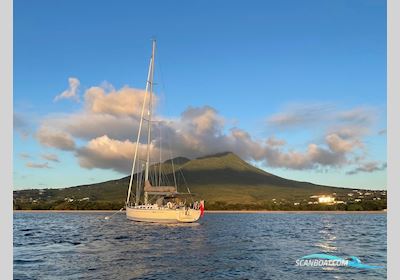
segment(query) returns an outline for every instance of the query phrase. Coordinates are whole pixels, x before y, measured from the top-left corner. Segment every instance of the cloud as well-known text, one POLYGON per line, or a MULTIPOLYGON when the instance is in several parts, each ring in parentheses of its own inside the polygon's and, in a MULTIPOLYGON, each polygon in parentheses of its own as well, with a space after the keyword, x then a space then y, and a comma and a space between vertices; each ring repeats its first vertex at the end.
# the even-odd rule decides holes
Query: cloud
POLYGON ((385 163, 379 164, 379 163, 375 161, 370 161, 372 162, 367 162, 354 169, 350 171, 346 172, 346 174, 351 175, 353 175, 362 172, 372 173, 372 172, 385 170, 387 168, 387 164, 385 163))
POLYGON ((267 147, 265 150, 265 160, 268 165, 273 167, 290 169, 299 170, 312 169, 324 166, 327 167, 336 167, 341 166, 347 162, 347 155, 344 153, 340 153, 336 152, 324 147, 319 146, 313 143, 308 145, 307 150, 303 152, 294 150, 284 151, 274 147, 267 147))
POLYGON ((93 139, 84 147, 77 149, 76 154, 79 160, 80 166, 86 168, 90 169, 95 168, 112 169, 125 172, 129 170, 129 164, 132 160, 135 147, 133 143, 128 140, 122 141, 111 139, 105 135, 100 137, 93 139))
MULTIPOLYGON (((226 151, 232 151, 244 159, 263 163, 265 166, 298 170, 341 167, 366 160, 366 147, 363 141, 365 136, 369 134, 377 113, 370 107, 358 107, 340 111, 331 104, 312 104, 310 105, 292 105, 285 111, 267 118, 267 124, 275 128, 288 130, 308 126, 319 133, 319 139, 309 139, 303 147, 293 149, 286 139, 277 138, 273 135, 262 139, 256 139, 248 132, 238 127, 227 127, 227 121, 211 106, 189 107, 176 118, 169 119, 159 115, 152 116, 158 121, 153 124, 151 144, 153 153, 158 155, 162 146, 162 160, 175 156, 185 156, 191 158, 226 151)), ((125 174, 130 171, 135 148, 139 117, 143 102, 144 94, 143 90, 126 87, 117 90, 111 84, 104 84, 100 86, 89 88, 85 93, 81 111, 67 114, 52 114, 43 119, 36 134, 37 138, 42 145, 73 152, 82 168, 93 168, 112 169, 125 174), (76 143, 82 143, 78 147, 76 143)), ((144 157, 146 133, 142 133, 143 137, 139 141, 140 158, 144 157)))
POLYGON ((223 118, 218 115, 217 111, 213 108, 209 106, 204 106, 202 107, 190 107, 184 111, 181 115, 181 119, 187 130, 190 130, 193 134, 200 135, 209 134, 214 135, 218 134, 223 126, 224 122, 223 118))
MULTIPOLYGON (((104 113, 113 115, 118 116, 140 116, 144 98, 145 92, 146 91, 127 87, 124 87, 120 90, 117 91, 108 85, 107 88, 99 87, 92 87, 88 89, 85 93, 85 105, 88 111, 94 113, 104 113), (112 90, 109 92, 105 91, 108 89, 112 90)), ((153 106, 157 101, 155 96, 153 94, 153 106)), ((149 102, 149 95, 148 95, 146 103, 149 102)))
POLYGON ((337 134, 330 134, 326 136, 326 142, 329 147, 333 152, 342 153, 346 153, 351 151, 355 149, 355 148, 362 147, 362 145, 359 140, 348 140, 344 139, 340 136, 337 134))
POLYGON ((37 133, 36 136, 40 143, 45 146, 50 147, 56 148, 61 150, 70 151, 75 149, 75 143, 72 137, 68 134, 62 131, 58 131, 53 129, 50 129, 45 127, 41 127, 37 133))
POLYGON ((26 138, 29 136, 30 132, 30 126, 29 121, 26 117, 21 114, 17 112, 14 112, 13 117, 13 129, 18 132, 20 133, 21 137, 26 138))
MULTIPOLYGON (((268 151, 267 161, 269 166, 284 167, 294 169, 309 169, 321 167, 338 167, 356 162, 360 157, 364 158, 366 153, 366 146, 364 142, 364 138, 371 133, 372 128, 376 121, 378 112, 374 107, 366 106, 360 106, 345 110, 337 109, 333 104, 296 104, 288 107, 282 112, 271 116, 267 120, 267 124, 270 129, 284 130, 286 133, 292 129, 299 129, 304 133, 308 128, 314 134, 316 130, 322 132, 322 136, 317 144, 311 140, 306 151, 302 152, 289 150, 285 151, 276 148, 268 151), (359 153, 363 154, 361 157, 359 153)), ((269 142, 269 146, 273 146, 273 142, 269 142)))
MULTIPOLYGON (((224 126, 225 122, 215 109, 209 106, 202 107, 190 107, 182 113, 179 119, 163 121, 153 128, 152 150, 159 154, 159 146, 163 147, 163 158, 165 159, 171 155, 180 156, 195 157, 230 150, 246 160, 263 161, 267 166, 301 170, 322 167, 340 167, 349 162, 349 156, 362 146, 358 139, 333 133, 327 134, 322 144, 310 143, 304 151, 291 150, 286 147, 286 141, 272 136, 264 140, 253 139, 247 131, 236 127, 232 128, 226 134, 224 126)), ((125 130, 131 130, 130 125, 135 124, 130 118, 123 128, 119 127, 121 120, 126 120, 125 116, 116 117, 108 115, 104 118, 102 113, 95 114, 90 113, 86 119, 83 115, 68 116, 66 124, 60 126, 73 135, 89 139, 87 145, 76 149, 75 153, 81 166, 85 168, 97 168, 112 169, 124 173, 130 172, 135 146, 134 137, 137 132, 127 134, 125 130), (108 134, 117 135, 120 131, 128 138, 122 139, 116 139, 108 134), (85 120, 99 120, 99 126, 95 126, 93 122, 85 123, 85 120), (101 136, 95 135, 101 132, 101 136)), ((45 135, 51 134, 45 139, 49 142, 48 138, 65 139, 68 134, 62 136, 58 133, 54 135, 46 131, 45 135)), ((61 140, 48 143, 49 146, 60 145, 61 140)), ((141 139, 140 150, 144 152, 143 139, 141 139)), ((46 122, 47 126, 52 122, 46 122)), ((73 145, 67 146, 72 149, 73 145)))
POLYGON ((285 108, 284 111, 273 115, 267 118, 267 124, 272 127, 285 129, 290 128, 313 124, 321 121, 321 116, 324 118, 331 115, 333 109, 332 105, 326 104, 293 104, 285 108))
POLYGON ((43 163, 36 163, 28 162, 27 164, 26 162, 26 167, 31 168, 43 169, 44 168, 51 168, 48 164, 47 162, 43 163))
POLYGON ((32 158, 30 154, 24 153, 20 153, 19 156, 24 159, 31 159, 32 158))
POLYGON ((55 96, 54 101, 56 102, 62 99, 69 99, 79 102, 80 98, 78 92, 80 84, 80 81, 76 78, 70 77, 68 80, 69 84, 69 88, 61 93, 59 95, 55 96))
POLYGON ((23 118, 21 114, 17 113, 14 112, 13 117, 13 125, 14 129, 16 129, 23 128, 27 126, 27 121, 23 118))
POLYGON ((387 133, 387 129, 382 129, 378 131, 378 135, 386 135, 387 133))
POLYGON ((377 110, 376 109, 372 107, 368 107, 364 106, 365 107, 358 107, 343 111, 337 113, 337 118, 342 121, 347 122, 349 122, 357 124, 369 124, 373 123, 377 114, 377 110))
MULTIPOLYGON (((104 84, 99 87, 91 87, 85 93, 84 103, 82 111, 71 114, 52 114, 43 119, 41 123, 41 127, 45 127, 49 130, 55 129, 66 133, 74 137, 85 140, 90 140, 107 134, 110 138, 121 140, 128 139, 132 140, 135 136, 139 123, 139 117, 141 112, 145 91, 128 87, 124 87, 119 90, 115 90, 111 84, 104 84)), ((157 102, 157 98, 153 98, 154 107, 157 102)))
MULTIPOLYGON (((120 172, 127 173, 132 169, 132 161, 134 157, 134 152, 137 144, 128 140, 122 141, 111 139, 105 135, 89 141, 87 145, 76 150, 76 155, 79 160, 79 166, 90 169, 95 168, 112 169, 120 172)), ((146 156, 146 149, 145 145, 139 143, 138 156, 143 160, 146 156)), ((151 149, 153 152, 152 156, 159 155, 159 149, 152 144, 151 149)), ((155 158, 151 158, 152 161, 155 161, 155 158)))
POLYGON ((170 129, 169 135, 172 136, 172 141, 178 149, 174 151, 174 154, 181 154, 191 157, 219 152, 227 150, 234 152, 246 160, 264 161, 267 166, 280 167, 294 169, 308 169, 315 168, 319 166, 329 166, 334 167, 341 166, 348 162, 348 154, 361 147, 357 140, 345 140, 334 134, 328 135, 325 140, 325 146, 310 143, 305 152, 284 149, 286 141, 282 139, 278 139, 274 137, 270 137, 265 141, 253 139, 249 133, 244 130, 237 128, 232 128, 229 134, 224 133, 223 120, 220 116, 216 116, 217 112, 213 109, 211 115, 208 107, 204 108, 189 109, 195 113, 196 119, 207 120, 202 122, 206 124, 203 129, 198 129, 198 124, 192 120, 192 114, 182 114, 181 119, 175 120, 174 126, 179 127, 179 130, 170 129), (191 126, 181 125, 189 122, 191 126))
POLYGON ((292 104, 279 113, 273 115, 267 118, 267 125, 275 129, 303 129, 310 126, 313 129, 322 127, 329 128, 334 127, 341 128, 352 127, 350 128, 358 127, 364 129, 369 128, 375 122, 378 112, 375 107, 365 106, 361 106, 342 111, 332 104, 292 104))
POLYGON ((137 118, 126 116, 117 116, 100 113, 93 113, 84 111, 84 112, 75 113, 73 114, 51 115, 42 120, 41 128, 42 127, 49 129, 55 129, 63 131, 76 138, 84 140, 88 140, 105 135, 107 135, 112 138, 120 140, 129 139, 133 140, 137 132, 139 122, 137 118))
POLYGON ((57 155, 55 154, 44 154, 40 156, 43 158, 43 159, 55 162, 59 162, 59 159, 57 155))
POLYGON ((363 137, 369 134, 371 130, 371 126, 369 125, 364 125, 344 124, 334 124, 327 128, 327 133, 330 134, 336 134, 340 137, 344 139, 358 139, 363 137))
POLYGON ((286 141, 281 139, 278 139, 273 136, 272 136, 267 139, 267 145, 273 147, 278 146, 282 146, 286 144, 286 141))

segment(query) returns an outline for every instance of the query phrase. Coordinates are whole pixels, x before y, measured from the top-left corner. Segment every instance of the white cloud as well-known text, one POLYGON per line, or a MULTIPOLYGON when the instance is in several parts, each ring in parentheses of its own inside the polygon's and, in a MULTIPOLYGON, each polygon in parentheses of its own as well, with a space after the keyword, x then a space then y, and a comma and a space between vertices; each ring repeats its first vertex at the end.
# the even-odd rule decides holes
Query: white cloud
POLYGON ((43 163, 39 163, 28 162, 25 166, 29 168, 35 168, 40 169, 47 168, 51 168, 48 164, 47 162, 43 163))
POLYGON ((50 147, 57 148, 61 150, 66 150, 66 151, 75 149, 75 143, 73 139, 69 134, 62 131, 55 130, 51 128, 41 127, 37 133, 36 136, 40 143, 45 146, 50 147))
POLYGON ((276 136, 272 136, 267 139, 267 145, 273 147, 280 146, 284 146, 286 143, 286 141, 282 139, 278 139, 274 137, 276 136))
POLYGON ((297 170, 312 169, 324 166, 325 167, 337 167, 341 166, 347 162, 347 155, 343 153, 339 153, 331 150, 325 147, 312 143, 308 145, 308 146, 305 152, 291 150, 287 151, 272 147, 265 147, 265 161, 269 166, 281 168, 293 169, 297 170))
MULTIPOLYGON (((347 110, 337 110, 333 105, 314 105, 291 106, 289 111, 276 114, 268 118, 268 125, 287 130, 295 127, 300 128, 312 124, 311 128, 319 131, 321 138, 317 141, 311 138, 303 148, 291 149, 289 139, 280 139, 272 135, 263 139, 255 139, 249 132, 237 127, 226 127, 226 120, 211 106, 189 107, 176 119, 167 119, 157 115, 153 118, 162 121, 154 125, 152 137, 152 149, 158 155, 160 145, 163 149, 162 156, 164 160, 171 156, 196 157, 226 151, 232 151, 244 159, 263 162, 267 166, 301 170, 306 169, 335 168, 360 162, 358 152, 363 151, 365 159, 365 145, 362 140, 370 131, 376 117, 370 115, 374 110, 368 107, 359 107, 347 110)), ((117 90, 109 84, 98 87, 91 87, 86 91, 82 111, 69 114, 49 116, 43 120, 37 134, 37 138, 43 145, 60 149, 73 151, 82 167, 112 169, 124 173, 130 172, 138 127, 138 118, 143 103, 144 91, 127 87, 117 90), (75 139, 86 142, 81 147, 76 146, 75 139)), ((143 145, 139 144, 140 152, 144 151, 143 145)), ((143 137, 140 143, 145 142, 143 137)))
POLYGON ((55 162, 59 162, 59 159, 57 155, 55 154, 44 154, 40 156, 43 158, 43 159, 55 162))
POLYGON ((338 135, 336 134, 330 134, 326 136, 326 141, 330 149, 331 150, 338 153, 346 153, 351 151, 355 149, 355 148, 362 147, 362 145, 359 140, 348 140, 344 139, 338 135))
POLYGON ((26 139, 29 135, 31 131, 30 130, 30 122, 28 118, 20 113, 16 112, 14 112, 13 115, 13 129, 18 132, 19 132, 22 138, 26 139))
MULTIPOLYGON (((87 145, 76 150, 76 155, 79 161, 80 166, 90 169, 95 168, 112 169, 120 172, 127 173, 131 170, 134 153, 137 144, 128 140, 122 141, 111 139, 105 135, 89 141, 87 145)), ((138 155, 142 160, 145 159, 146 148, 144 144, 139 144, 138 155)), ((159 155, 159 149, 152 144, 151 149, 154 152, 153 155, 159 155)))
POLYGON ((371 107, 363 106, 365 107, 361 107, 351 108, 353 109, 338 112, 337 115, 338 119, 345 122, 349 122, 357 124, 369 124, 373 123, 377 114, 377 110, 375 108, 371 107))
POLYGON ((387 164, 385 163, 381 163, 381 164, 376 161, 372 161, 370 162, 366 162, 362 164, 356 168, 345 173, 351 175, 353 175, 362 172, 372 173, 372 172, 385 170, 387 168, 387 164))
POLYGON ((283 111, 267 118, 267 125, 275 129, 300 129, 309 128, 313 129, 317 128, 329 127, 327 128, 336 127, 341 128, 346 127, 350 127, 352 128, 357 127, 365 129, 368 129, 375 123, 378 112, 376 108, 368 106, 360 106, 345 110, 338 109, 332 104, 323 104, 293 104, 283 109, 283 111))
MULTIPOLYGON (((140 115, 144 99, 145 91, 137 89, 127 87, 123 87, 122 89, 117 91, 108 85, 107 84, 107 88, 99 87, 92 87, 88 89, 85 93, 85 105, 88 111, 94 113, 102 113, 109 114, 117 116, 138 116, 140 115), (112 90, 109 92, 105 91, 108 89, 112 90)), ((153 94, 153 101, 152 103, 154 107, 157 100, 153 94)), ((150 100, 148 95, 146 103, 150 100)))
POLYGON ((197 135, 211 134, 214 135, 218 134, 223 126, 224 122, 223 118, 218 115, 217 111, 213 108, 209 106, 202 107, 190 107, 183 112, 181 116, 181 120, 185 127, 193 133, 197 135))
POLYGON ((68 80, 69 84, 69 88, 61 93, 59 95, 55 96, 54 100, 55 102, 60 100, 63 99, 69 99, 79 102, 80 98, 78 92, 80 84, 80 81, 76 78, 70 77, 68 80))
POLYGON ((41 126, 43 127, 57 129, 65 132, 76 138, 84 140, 90 140, 94 138, 106 135, 114 139, 122 140, 127 139, 133 139, 137 133, 138 123, 138 119, 130 116, 117 116, 108 114, 83 111, 73 114, 51 115, 42 120, 41 126))
POLYGON ((272 127, 276 128, 285 129, 297 127, 301 128, 308 125, 317 123, 321 121, 321 117, 326 120, 331 117, 334 110, 333 106, 328 104, 291 104, 281 112, 273 115, 267 118, 267 124, 272 127))
POLYGON ((20 153, 19 156, 24 159, 31 159, 32 157, 30 154, 26 153, 20 153))
MULTIPOLYGON (((177 156, 195 157, 225 151, 232 151, 247 160, 263 161, 267 166, 300 170, 317 168, 322 166, 327 167, 338 167, 350 162, 349 157, 358 149, 363 147, 358 139, 348 138, 332 133, 326 135, 324 143, 320 144, 310 143, 304 152, 287 149, 286 141, 272 136, 265 140, 254 140, 247 131, 237 128, 232 128, 229 133, 224 133, 224 120, 212 107, 206 106, 204 107, 190 107, 177 119, 162 122, 154 131, 152 140, 153 150, 161 145, 165 151, 163 155, 164 159, 170 154, 177 156), (160 140, 158 129, 164 137, 160 140)), ((89 168, 101 168, 112 169, 122 172, 129 171, 135 145, 133 139, 136 133, 126 133, 126 130, 137 129, 137 124, 130 119, 121 128, 121 122, 126 116, 110 116, 106 117, 102 114, 89 113, 88 117, 77 115, 68 117, 66 124, 60 126, 76 137, 86 138, 90 140, 86 146, 76 149, 76 154, 82 167, 89 168), (108 134, 118 136, 118 132, 125 135, 125 140, 112 137, 108 134), (97 120, 99 126, 95 126, 93 120, 97 120), (90 120, 87 124, 84 120, 90 120)), ((60 137, 57 145, 62 146, 59 142, 70 134, 66 134, 65 137, 60 137)), ((56 146, 53 141, 52 147, 56 146)))

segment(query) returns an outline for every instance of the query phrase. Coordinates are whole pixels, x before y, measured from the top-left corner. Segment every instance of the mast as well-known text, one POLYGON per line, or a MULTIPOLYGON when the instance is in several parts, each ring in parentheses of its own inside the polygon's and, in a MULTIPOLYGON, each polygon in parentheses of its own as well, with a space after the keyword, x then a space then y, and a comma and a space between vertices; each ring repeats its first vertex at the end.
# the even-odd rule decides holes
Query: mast
MULTIPOLYGON (((148 82, 149 88, 150 88, 149 92, 150 98, 149 97, 148 120, 148 125, 147 146, 147 156, 146 160, 145 177, 145 182, 149 180, 149 174, 150 156, 151 134, 151 128, 152 106, 153 89, 154 71, 154 64, 155 54, 156 42, 153 38, 152 45, 152 54, 150 72, 150 79, 148 82)), ((148 195, 146 191, 144 194, 144 204, 147 204, 148 200, 148 195)))
MULTIPOLYGON (((153 69, 154 65, 155 41, 153 39, 153 44, 152 55, 150 59, 148 74, 147 79, 145 92, 144 99, 142 106, 141 114, 138 133, 137 138, 135 149, 134 158, 132 165, 130 180, 127 197, 126 201, 126 205, 128 205, 130 199, 133 179, 134 171, 136 164, 138 154, 138 150, 141 133, 143 122, 144 113, 146 105, 147 96, 149 92, 149 86, 152 92, 153 69)), ((149 155, 150 149, 149 151, 150 144, 149 146, 150 140, 150 122, 149 120, 148 133, 148 145, 146 165, 145 175, 145 179, 148 180, 149 155)), ((140 197, 140 188, 136 189, 135 203, 138 204, 140 197)), ((152 96, 150 91, 150 101, 148 113, 150 118, 151 114, 151 108, 152 96)), ((146 192, 145 196, 148 194, 146 192)))

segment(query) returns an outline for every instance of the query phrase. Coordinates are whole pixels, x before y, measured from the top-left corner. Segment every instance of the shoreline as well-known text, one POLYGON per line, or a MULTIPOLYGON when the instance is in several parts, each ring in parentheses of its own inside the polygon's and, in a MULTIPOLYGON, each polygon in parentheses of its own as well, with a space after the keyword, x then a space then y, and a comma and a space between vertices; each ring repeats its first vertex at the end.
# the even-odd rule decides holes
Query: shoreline
MULTIPOLYGON (((337 211, 319 211, 321 210, 312 211, 308 210, 302 211, 295 210, 297 211, 265 210, 205 210, 205 214, 254 214, 258 213, 279 214, 387 214, 387 211, 337 211)), ((119 212, 119 210, 13 210, 13 213, 114 213, 119 212)), ((124 210, 120 212, 125 212, 124 210)))
POLYGON ((297 210, 292 211, 282 210, 209 210, 204 212, 207 213, 228 213, 226 214, 233 213, 243 213, 243 214, 247 213, 251 214, 252 213, 260 213, 281 214, 387 214, 387 211, 383 211, 379 210, 375 211, 345 211, 331 210, 333 211, 325 210, 327 211, 321 210, 314 210, 316 211, 308 210, 301 211, 297 210))

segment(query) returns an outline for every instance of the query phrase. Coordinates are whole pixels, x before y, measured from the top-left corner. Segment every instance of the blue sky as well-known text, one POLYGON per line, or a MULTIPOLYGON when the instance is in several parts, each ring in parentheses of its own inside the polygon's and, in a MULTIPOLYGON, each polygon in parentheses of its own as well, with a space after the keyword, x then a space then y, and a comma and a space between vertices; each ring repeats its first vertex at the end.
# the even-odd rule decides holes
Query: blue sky
MULTIPOLYGON (((83 137, 75 131, 71 131, 72 122, 84 114, 94 119, 111 112, 89 112, 86 96, 92 87, 116 89, 116 98, 122 98, 123 88, 144 89, 150 51, 150 39, 156 36, 158 44, 156 70, 157 92, 160 96, 157 113, 164 118, 177 121, 175 127, 192 122, 207 120, 213 137, 203 135, 195 137, 205 140, 199 147, 212 145, 210 149, 200 148, 196 151, 182 150, 174 151, 191 157, 223 148, 224 143, 247 160, 268 171, 284 177, 323 184, 349 187, 382 188, 386 187, 386 26, 386 2, 376 0, 308 1, 43 1, 16 0, 14 4, 14 110, 17 121, 14 137, 14 188, 43 187, 60 187, 94 182, 121 177, 126 173, 124 168, 113 168, 112 163, 120 164, 114 154, 110 165, 96 165, 93 157, 100 158, 92 148, 88 159, 89 142, 98 143, 101 136, 107 135, 110 140, 103 143, 125 149, 122 138, 112 137, 108 126, 96 134, 83 137), (69 78, 75 78, 79 84, 75 94, 80 97, 80 102, 67 97, 54 102, 55 97, 69 88, 69 78), (65 149, 49 140, 54 131, 72 139, 75 148, 65 149), (252 138, 239 142, 235 129, 245 132, 252 138), (267 139, 279 139, 283 144, 268 146, 267 139), (319 148, 314 152, 310 145, 315 145, 319 148)), ((121 123, 122 118, 133 117, 114 114, 114 121, 121 123)), ((183 133, 200 133, 198 128, 188 128, 183 133)), ((136 132, 132 128, 132 136, 127 140, 132 141, 136 132)), ((106 94, 114 90, 104 90, 106 94)), ((93 121, 92 126, 100 125, 93 121)))

